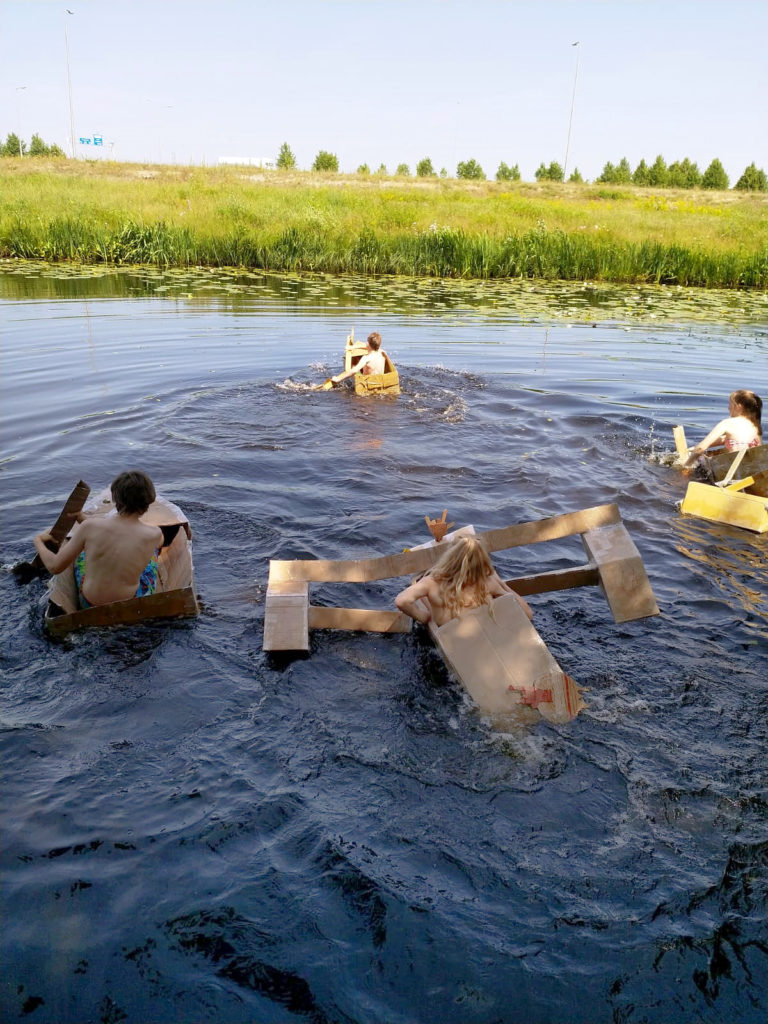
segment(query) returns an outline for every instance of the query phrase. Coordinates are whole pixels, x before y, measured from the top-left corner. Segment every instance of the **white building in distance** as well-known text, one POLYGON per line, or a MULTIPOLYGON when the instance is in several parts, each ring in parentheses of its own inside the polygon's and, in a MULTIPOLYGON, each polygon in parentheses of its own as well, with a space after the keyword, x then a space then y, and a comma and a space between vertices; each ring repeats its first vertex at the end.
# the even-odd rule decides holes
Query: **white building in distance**
POLYGON ((275 169, 275 159, 248 157, 240 157, 220 156, 218 159, 218 165, 230 165, 253 166, 265 169, 275 169))

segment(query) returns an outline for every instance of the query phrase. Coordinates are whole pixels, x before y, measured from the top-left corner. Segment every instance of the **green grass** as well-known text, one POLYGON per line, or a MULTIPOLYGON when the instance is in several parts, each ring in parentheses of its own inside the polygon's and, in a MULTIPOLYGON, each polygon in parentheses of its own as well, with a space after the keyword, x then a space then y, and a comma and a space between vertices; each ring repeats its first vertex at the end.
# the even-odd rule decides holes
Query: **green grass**
POLYGON ((3 158, 0 165, 0 256, 88 263, 243 267, 270 270, 498 279, 519 277, 767 289, 768 285, 768 204, 758 195, 728 192, 699 192, 545 183, 487 183, 312 174, 308 172, 254 172, 246 167, 189 168, 3 158))

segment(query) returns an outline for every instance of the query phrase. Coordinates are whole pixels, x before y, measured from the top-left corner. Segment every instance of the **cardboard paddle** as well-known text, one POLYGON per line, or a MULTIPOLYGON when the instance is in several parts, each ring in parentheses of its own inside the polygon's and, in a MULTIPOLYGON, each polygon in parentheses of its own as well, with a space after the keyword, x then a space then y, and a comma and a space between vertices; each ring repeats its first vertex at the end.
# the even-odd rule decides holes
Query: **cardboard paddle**
MULTIPOLYGON (((45 544, 52 552, 56 552, 76 521, 90 493, 90 487, 81 480, 76 485, 70 494, 63 508, 50 532, 52 539, 45 544)), ((44 571, 47 571, 40 556, 36 554, 32 562, 22 562, 13 567, 14 576, 21 582, 27 582, 44 571)))

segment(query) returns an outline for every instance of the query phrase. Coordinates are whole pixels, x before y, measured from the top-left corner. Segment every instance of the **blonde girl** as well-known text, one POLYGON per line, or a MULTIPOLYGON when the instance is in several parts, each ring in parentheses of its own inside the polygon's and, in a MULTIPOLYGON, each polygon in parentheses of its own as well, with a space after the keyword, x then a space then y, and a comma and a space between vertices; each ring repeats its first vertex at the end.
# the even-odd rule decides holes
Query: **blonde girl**
POLYGON ((684 470, 690 468, 701 454, 714 445, 723 444, 727 452, 762 445, 762 399, 750 390, 736 390, 729 396, 729 417, 720 421, 703 440, 690 450, 687 459, 683 465, 684 470))
MULTIPOLYGON (((433 569, 395 597, 395 607, 423 624, 433 621, 439 627, 466 611, 486 604, 490 606, 493 598, 514 592, 496 574, 487 550, 478 538, 470 536, 459 538, 449 545, 433 569)), ((528 618, 532 620, 532 611, 523 599, 515 595, 528 618)))

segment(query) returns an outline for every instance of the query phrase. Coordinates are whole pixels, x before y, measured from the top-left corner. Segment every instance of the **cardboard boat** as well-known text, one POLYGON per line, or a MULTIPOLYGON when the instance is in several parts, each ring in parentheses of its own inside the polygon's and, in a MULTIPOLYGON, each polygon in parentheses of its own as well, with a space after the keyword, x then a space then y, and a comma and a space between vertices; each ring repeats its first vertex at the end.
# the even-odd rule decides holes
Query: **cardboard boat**
MULTIPOLYGON (((491 714, 510 712, 522 704, 534 707, 552 721, 567 721, 583 707, 576 684, 564 673, 512 594, 493 600, 492 612, 487 608, 475 609, 430 631, 446 663, 481 709, 491 714)), ((476 532, 469 526, 445 535, 444 541, 424 544, 399 554, 356 560, 271 560, 266 598, 263 646, 264 651, 309 651, 309 630, 334 629, 385 632, 410 632, 413 621, 403 613, 388 610, 312 606, 309 597, 310 583, 361 583, 427 572, 441 557, 445 543, 466 532, 476 532)), ((522 597, 588 585, 601 585, 616 623, 658 614, 659 610, 638 551, 621 521, 617 505, 610 504, 531 522, 504 527, 478 534, 489 552, 580 534, 589 560, 584 565, 507 580, 507 584, 522 597)))
MULTIPOLYGON (((76 583, 72 566, 51 578, 44 626, 50 634, 61 636, 86 627, 125 625, 161 618, 191 617, 200 614, 195 591, 190 527, 185 515, 176 505, 159 496, 140 519, 147 523, 161 527, 164 535, 164 544, 158 557, 158 570, 160 589, 155 594, 85 609, 79 607, 76 583)), ((82 511, 84 515, 101 515, 116 514, 108 488, 85 502, 82 511)))
MULTIPOLYGON (((736 451, 715 449, 700 457, 698 461, 707 478, 706 482, 690 481, 679 510, 684 514, 727 525, 731 525, 761 533, 768 532, 768 444, 736 451)), ((683 426, 676 426, 673 431, 677 451, 682 463, 686 460, 689 452, 683 426)))
MULTIPOLYGON (((362 396, 377 394, 400 395, 399 374, 389 356, 384 352, 385 362, 385 372, 381 374, 366 374, 358 373, 353 377, 355 394, 362 396)), ((347 338, 344 356, 344 369, 346 373, 353 368, 368 351, 366 342, 354 338, 354 330, 347 338)))

